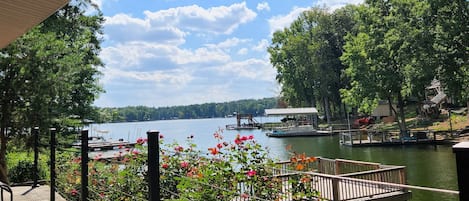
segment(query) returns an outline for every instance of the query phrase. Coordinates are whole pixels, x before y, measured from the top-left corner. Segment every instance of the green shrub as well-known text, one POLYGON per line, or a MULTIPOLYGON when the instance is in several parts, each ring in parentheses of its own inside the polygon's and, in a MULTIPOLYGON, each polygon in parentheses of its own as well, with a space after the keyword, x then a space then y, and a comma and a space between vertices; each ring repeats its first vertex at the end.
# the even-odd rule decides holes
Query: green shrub
MULTIPOLYGON (((22 183, 30 181, 33 181, 35 173, 34 164, 34 158, 33 154, 25 152, 10 152, 7 156, 8 176, 11 183, 22 183)), ((40 154, 38 162, 38 180, 42 180, 48 178, 48 167, 46 155, 40 154)))

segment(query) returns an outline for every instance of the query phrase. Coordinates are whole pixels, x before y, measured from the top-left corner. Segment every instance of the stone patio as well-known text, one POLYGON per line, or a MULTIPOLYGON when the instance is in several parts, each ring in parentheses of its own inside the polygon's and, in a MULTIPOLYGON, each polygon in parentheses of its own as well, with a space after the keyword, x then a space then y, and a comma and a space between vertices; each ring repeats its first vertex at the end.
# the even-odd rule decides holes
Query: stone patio
MULTIPOLYGON (((47 185, 41 185, 33 189, 31 186, 19 186, 11 187, 11 188, 13 192, 13 200, 16 201, 50 201, 50 187, 47 185)), ((5 191, 3 193, 3 200, 6 201, 10 201, 10 193, 9 193, 5 191)), ((55 196, 55 200, 58 201, 65 201, 64 197, 63 199, 56 191, 55 196)))

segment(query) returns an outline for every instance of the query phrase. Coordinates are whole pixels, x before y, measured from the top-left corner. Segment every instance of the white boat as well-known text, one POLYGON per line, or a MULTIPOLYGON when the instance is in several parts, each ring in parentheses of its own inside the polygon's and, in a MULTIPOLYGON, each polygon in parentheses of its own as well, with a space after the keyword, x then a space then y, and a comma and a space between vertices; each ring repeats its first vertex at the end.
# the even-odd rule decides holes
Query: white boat
MULTIPOLYGON (((88 148, 92 151, 108 150, 126 147, 131 147, 135 146, 136 143, 131 143, 122 139, 116 140, 110 139, 112 138, 106 139, 102 136, 110 131, 96 130, 97 135, 89 136, 88 139, 88 148)), ((73 143, 72 142, 72 147, 79 148, 81 148, 81 144, 82 144, 81 140, 78 140, 73 143)))
POLYGON ((281 127, 271 130, 273 131, 271 132, 266 133, 267 136, 272 137, 283 137, 302 136, 309 136, 316 135, 316 129, 311 125, 305 125, 301 126, 281 127))

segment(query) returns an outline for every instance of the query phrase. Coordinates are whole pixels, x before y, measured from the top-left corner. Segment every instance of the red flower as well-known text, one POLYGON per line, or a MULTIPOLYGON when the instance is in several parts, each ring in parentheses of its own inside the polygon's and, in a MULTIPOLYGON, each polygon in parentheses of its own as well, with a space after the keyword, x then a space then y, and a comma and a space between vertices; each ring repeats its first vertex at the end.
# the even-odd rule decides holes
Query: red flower
POLYGON ((246 136, 242 136, 240 139, 240 140, 245 141, 249 138, 246 136))
POLYGON ((169 165, 165 163, 166 164, 162 164, 162 168, 165 169, 169 168, 169 165))
POLYGON ((236 142, 234 143, 238 145, 242 143, 243 142, 239 139, 237 137, 234 142, 236 142))
POLYGON ((71 191, 71 195, 74 196, 78 195, 78 191, 76 189, 72 189, 71 191))
POLYGON ((218 145, 217 143, 217 146, 220 150, 223 146, 223 144, 219 143, 218 145))
POLYGON ((248 176, 250 177, 255 176, 257 172, 254 170, 249 170, 247 173, 248 176))
POLYGON ((213 155, 219 154, 217 153, 219 152, 217 148, 208 148, 208 149, 211 153, 213 155))
POLYGON ((248 138, 250 140, 254 139, 254 136, 253 135, 249 135, 248 138))
POLYGON ((164 137, 161 133, 159 136, 160 139, 163 139, 164 137))

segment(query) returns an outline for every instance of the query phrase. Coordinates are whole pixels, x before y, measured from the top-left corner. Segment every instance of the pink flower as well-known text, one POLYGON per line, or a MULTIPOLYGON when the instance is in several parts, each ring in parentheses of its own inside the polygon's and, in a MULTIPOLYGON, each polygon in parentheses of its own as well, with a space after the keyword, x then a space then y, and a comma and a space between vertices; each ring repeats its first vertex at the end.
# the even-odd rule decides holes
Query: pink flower
POLYGON ((249 195, 245 193, 244 193, 240 195, 242 196, 241 197, 244 199, 250 198, 249 197, 249 195))
POLYGON ((162 168, 165 169, 166 169, 170 166, 169 165, 165 163, 166 164, 162 164, 162 168))
POLYGON ((136 143, 140 145, 144 144, 146 140, 142 138, 138 138, 136 142, 136 143))
POLYGON ((217 146, 220 150, 223 146, 223 144, 219 143, 218 142, 217 146))
POLYGON ((254 136, 253 135, 249 135, 248 138, 250 140, 254 139, 254 136))
POLYGON ((132 154, 137 155, 141 153, 137 150, 134 150, 133 149, 132 154))
POLYGON ((180 164, 181 168, 187 168, 189 165, 190 164, 186 161, 182 161, 180 164))
POLYGON ((254 170, 249 170, 247 173, 248 176, 250 177, 255 176, 257 172, 254 170))
POLYGON ((72 189, 71 191, 71 195, 74 196, 78 195, 78 191, 76 189, 72 189))
POLYGON ((181 146, 177 146, 174 148, 176 152, 181 152, 185 149, 181 146))
POLYGON ((237 137, 234 142, 236 142, 234 143, 238 145, 242 143, 243 142, 239 139, 237 137))

